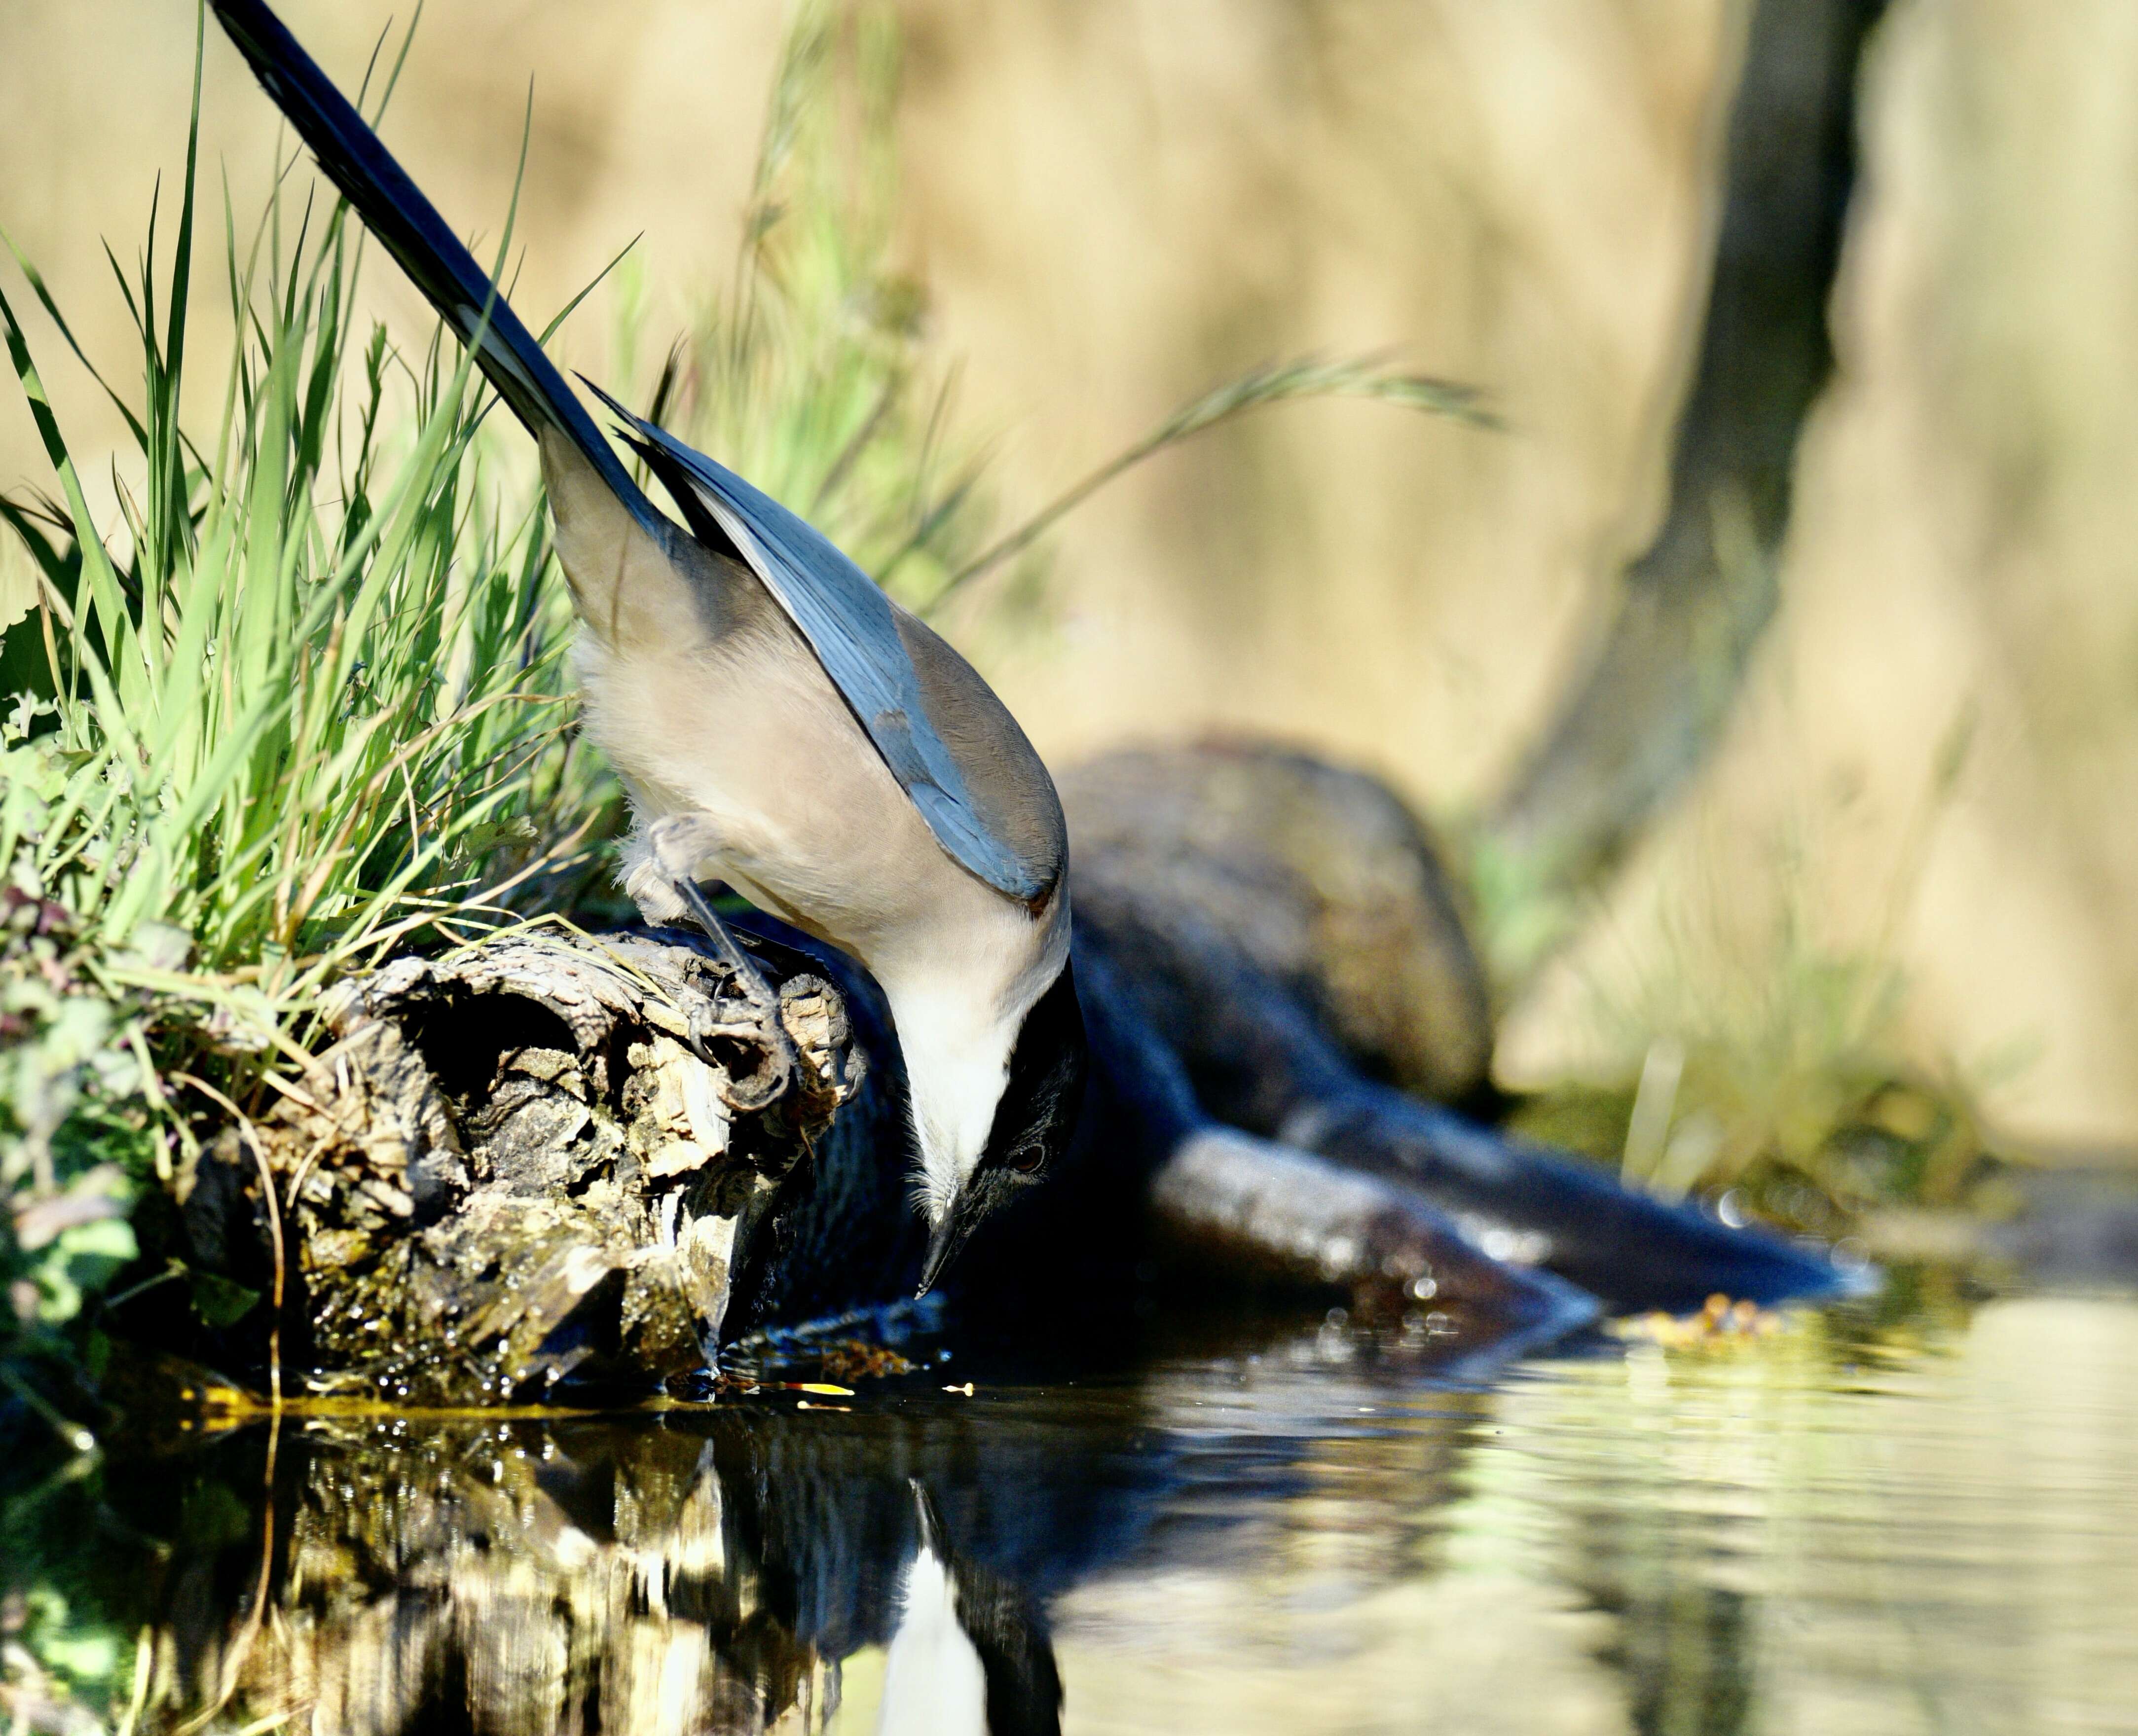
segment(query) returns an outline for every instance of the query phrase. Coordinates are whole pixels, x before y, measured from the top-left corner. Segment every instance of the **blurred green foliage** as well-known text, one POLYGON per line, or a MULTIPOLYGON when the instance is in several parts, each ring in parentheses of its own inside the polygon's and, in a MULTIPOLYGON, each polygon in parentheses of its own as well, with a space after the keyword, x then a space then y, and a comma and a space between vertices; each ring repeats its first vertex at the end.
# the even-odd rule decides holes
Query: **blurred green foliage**
POLYGON ((137 1252, 126 1215, 137 1187, 153 1173, 157 1143, 146 1102, 149 1083, 139 1011, 101 987, 87 972, 75 923, 63 907, 0 885, 0 1195, 7 1212, 0 1235, 0 1282, 6 1284, 7 1307, 0 1318, 0 1359, 11 1386, 27 1391, 19 1363, 80 1347, 69 1338, 85 1305, 137 1252))
POLYGON ((1767 924, 1747 924, 1743 913, 1759 904, 1759 888, 1737 886, 1727 912, 1689 897, 1640 953, 1629 981, 1591 987, 1593 1017, 1615 1066, 1553 1085, 1522 1102, 1511 1120, 1517 1130, 1610 1163, 1628 1183, 1667 1197, 1728 1196, 1726 1217, 1758 1217, 1828 1239, 1847 1234, 1882 1206, 1995 1209, 1997 1163, 1976 1105, 1978 1083, 1958 1068, 1924 1066, 1906 1028, 1907 982, 1886 947, 1842 948, 1818 939, 1784 865, 1767 924))
POLYGON ((105 1728, 95 1710, 109 1704, 133 1658, 93 1589, 64 1585, 56 1567, 79 1541, 80 1480, 95 1469, 89 1386, 100 1373, 107 1347, 94 1321, 95 1300, 137 1252, 126 1215, 137 1189, 153 1173, 157 1147, 146 1105, 147 1075, 139 1007, 103 989, 85 972, 78 928, 64 908, 0 885, 0 1708, 14 1728, 83 1731, 105 1728))

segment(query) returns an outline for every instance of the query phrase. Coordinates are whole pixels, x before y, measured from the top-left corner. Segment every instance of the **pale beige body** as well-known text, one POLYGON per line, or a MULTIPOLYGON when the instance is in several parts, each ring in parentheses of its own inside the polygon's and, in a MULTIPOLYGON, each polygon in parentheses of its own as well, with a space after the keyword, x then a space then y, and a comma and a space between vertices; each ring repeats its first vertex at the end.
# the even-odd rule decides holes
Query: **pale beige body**
POLYGON ((1022 1019, 1062 968, 1069 938, 1062 822, 1051 780, 1021 730, 979 675, 925 626, 901 612, 898 622, 935 722, 989 827, 1042 872, 1052 890, 1031 909, 978 880, 945 854, 782 607, 748 568, 676 532, 665 547, 636 522, 568 441, 549 434, 540 442, 562 562, 586 628, 576 652, 588 731, 625 779, 637 823, 625 859, 626 887, 651 921, 684 919, 669 872, 725 880, 756 905, 860 959, 886 991, 906 1064, 921 1163, 915 1192, 932 1222, 940 1217, 982 1153, 1022 1019), (667 816, 694 816, 688 864, 654 861, 648 830, 667 816))

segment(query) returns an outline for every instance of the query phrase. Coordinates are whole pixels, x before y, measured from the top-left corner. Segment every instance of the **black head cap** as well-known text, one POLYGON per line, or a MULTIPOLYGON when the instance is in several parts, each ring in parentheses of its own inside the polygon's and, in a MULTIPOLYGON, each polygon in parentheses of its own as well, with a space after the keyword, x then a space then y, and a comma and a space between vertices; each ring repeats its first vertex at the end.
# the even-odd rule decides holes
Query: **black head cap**
POLYGON ((1013 1045, 1006 1083, 980 1160, 930 1238, 919 1293, 930 1290, 973 1229, 1047 1177, 1073 1134, 1088 1065, 1086 1040, 1071 966, 1066 960, 1057 978, 1028 1012, 1013 1045))

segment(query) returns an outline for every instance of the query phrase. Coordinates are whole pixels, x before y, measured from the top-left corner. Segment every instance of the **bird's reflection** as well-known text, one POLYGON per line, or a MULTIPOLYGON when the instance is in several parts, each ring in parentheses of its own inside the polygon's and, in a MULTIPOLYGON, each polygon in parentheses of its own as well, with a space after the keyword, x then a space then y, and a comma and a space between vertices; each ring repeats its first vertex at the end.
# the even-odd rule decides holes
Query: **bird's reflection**
POLYGON ((1045 1736, 1060 1730, 1061 1684, 1044 1620, 1035 1602, 1017 1585, 956 1553, 924 1485, 911 1481, 918 1529, 915 1547, 900 1574, 896 1624, 888 1645, 878 1736, 1045 1736))

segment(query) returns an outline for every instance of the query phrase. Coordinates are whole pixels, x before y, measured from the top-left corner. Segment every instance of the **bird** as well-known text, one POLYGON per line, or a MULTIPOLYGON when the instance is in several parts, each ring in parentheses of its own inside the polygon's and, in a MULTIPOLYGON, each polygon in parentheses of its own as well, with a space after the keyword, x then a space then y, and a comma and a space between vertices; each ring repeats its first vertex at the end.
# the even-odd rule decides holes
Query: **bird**
POLYGON ((969 664, 804 519, 592 384, 623 441, 672 500, 681 523, 649 499, 539 344, 414 182, 263 0, 211 0, 219 23, 339 192, 436 310, 537 445, 559 557, 581 627, 574 652, 584 729, 619 773, 634 817, 621 861, 625 888, 651 924, 694 919, 777 1031, 776 997, 700 885, 717 878, 755 905, 859 960, 884 990, 904 1063, 912 1144, 910 1195, 927 1229, 916 1295, 927 1295, 974 1230, 1044 1181, 1070 1143, 1089 1062, 1070 954, 1067 833, 1052 778, 1011 713, 969 664))

